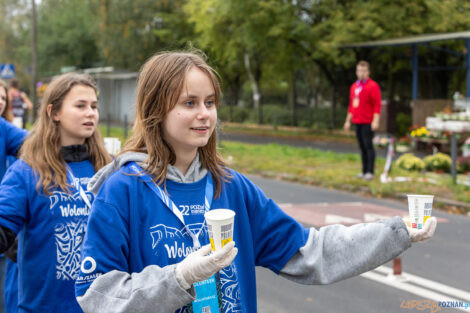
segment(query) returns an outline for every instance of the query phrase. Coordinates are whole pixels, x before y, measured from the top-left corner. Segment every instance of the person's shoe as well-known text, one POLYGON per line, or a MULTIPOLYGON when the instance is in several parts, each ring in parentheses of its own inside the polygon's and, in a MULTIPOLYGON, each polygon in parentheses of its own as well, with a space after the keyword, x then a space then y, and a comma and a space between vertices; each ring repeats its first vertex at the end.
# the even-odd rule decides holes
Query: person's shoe
POLYGON ((366 180, 370 180, 374 179, 374 174, 370 173, 366 173, 365 175, 364 173, 363 179, 366 180))
POLYGON ((365 176, 364 175, 363 173, 358 173, 355 177, 355 178, 360 179, 361 179, 365 176))

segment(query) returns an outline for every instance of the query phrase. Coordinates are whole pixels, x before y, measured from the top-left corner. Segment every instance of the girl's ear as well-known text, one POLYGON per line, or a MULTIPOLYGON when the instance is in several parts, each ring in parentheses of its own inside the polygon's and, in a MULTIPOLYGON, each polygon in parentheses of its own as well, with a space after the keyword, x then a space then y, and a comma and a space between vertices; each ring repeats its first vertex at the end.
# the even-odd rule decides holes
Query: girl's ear
POLYGON ((52 116, 51 118, 52 105, 53 104, 48 104, 46 108, 47 115, 54 121, 57 122, 59 121, 57 117, 56 116, 52 116))

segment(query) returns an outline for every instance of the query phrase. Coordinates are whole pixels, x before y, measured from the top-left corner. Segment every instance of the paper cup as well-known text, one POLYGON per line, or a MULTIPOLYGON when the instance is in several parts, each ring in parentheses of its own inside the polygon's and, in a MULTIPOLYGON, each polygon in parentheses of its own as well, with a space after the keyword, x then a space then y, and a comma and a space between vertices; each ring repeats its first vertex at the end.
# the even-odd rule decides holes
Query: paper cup
POLYGON ((433 195, 407 195, 408 199, 409 212, 410 220, 410 226, 413 228, 422 229, 425 222, 430 217, 432 213, 433 195))
POLYGON ((211 247, 213 251, 217 250, 221 248, 228 243, 233 240, 233 229, 235 212, 231 210, 227 209, 216 209, 205 213, 205 218, 207 225, 211 247))
POLYGON ((21 117, 14 117, 12 123, 19 128, 23 128, 23 118, 21 117))
POLYGON ((121 142, 118 138, 114 138, 114 155, 117 155, 121 150, 121 142))
POLYGON ((113 155, 113 156, 118 154, 120 152, 121 148, 121 143, 119 139, 114 137, 105 137, 104 140, 104 144, 105 148, 109 154, 113 155))

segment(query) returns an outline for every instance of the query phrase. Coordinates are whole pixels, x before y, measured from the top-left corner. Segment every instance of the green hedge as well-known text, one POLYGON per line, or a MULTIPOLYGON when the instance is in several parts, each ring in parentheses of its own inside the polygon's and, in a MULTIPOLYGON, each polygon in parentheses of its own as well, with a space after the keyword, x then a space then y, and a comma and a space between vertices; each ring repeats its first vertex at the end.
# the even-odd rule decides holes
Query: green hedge
MULTIPOLYGON (((297 108, 297 126, 325 129, 331 127, 331 108, 297 108)), ((277 105, 263 105, 263 124, 283 126, 292 126, 292 112, 290 108, 284 107, 277 105)), ((232 122, 244 123, 242 122, 254 123, 258 123, 258 109, 252 108, 248 109, 243 107, 234 106, 232 109, 233 111, 232 122)), ((346 108, 341 107, 336 110, 336 128, 342 128, 347 112, 346 108)), ((218 108, 218 118, 223 121, 229 121, 230 114, 229 113, 230 108, 225 105, 218 108)))

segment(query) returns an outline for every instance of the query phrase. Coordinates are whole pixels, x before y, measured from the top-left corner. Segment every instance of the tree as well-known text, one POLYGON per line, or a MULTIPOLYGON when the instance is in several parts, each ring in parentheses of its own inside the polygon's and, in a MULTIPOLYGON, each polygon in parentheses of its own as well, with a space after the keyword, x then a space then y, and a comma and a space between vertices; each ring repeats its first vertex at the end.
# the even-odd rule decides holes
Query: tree
POLYGON ((100 63, 101 59, 97 44, 97 17, 91 7, 90 1, 86 0, 42 0, 38 8, 38 36, 39 70, 42 75, 48 75, 60 73, 61 66, 74 66, 78 68, 86 68, 94 66, 100 63))
POLYGON ((16 1, 14 0, 0 0, 0 59, 1 63, 11 63, 15 65, 16 77, 20 82, 20 86, 29 87, 29 73, 31 61, 30 46, 30 37, 29 28, 30 24, 29 15, 29 3, 25 0, 16 1))
POLYGON ((181 49, 191 37, 192 32, 186 21, 182 7, 182 0, 173 1, 161 0, 157 1, 153 0, 93 0, 100 19, 99 26, 100 33, 99 40, 99 46, 107 63, 116 67, 131 70, 136 70, 152 55, 158 50, 181 49))

